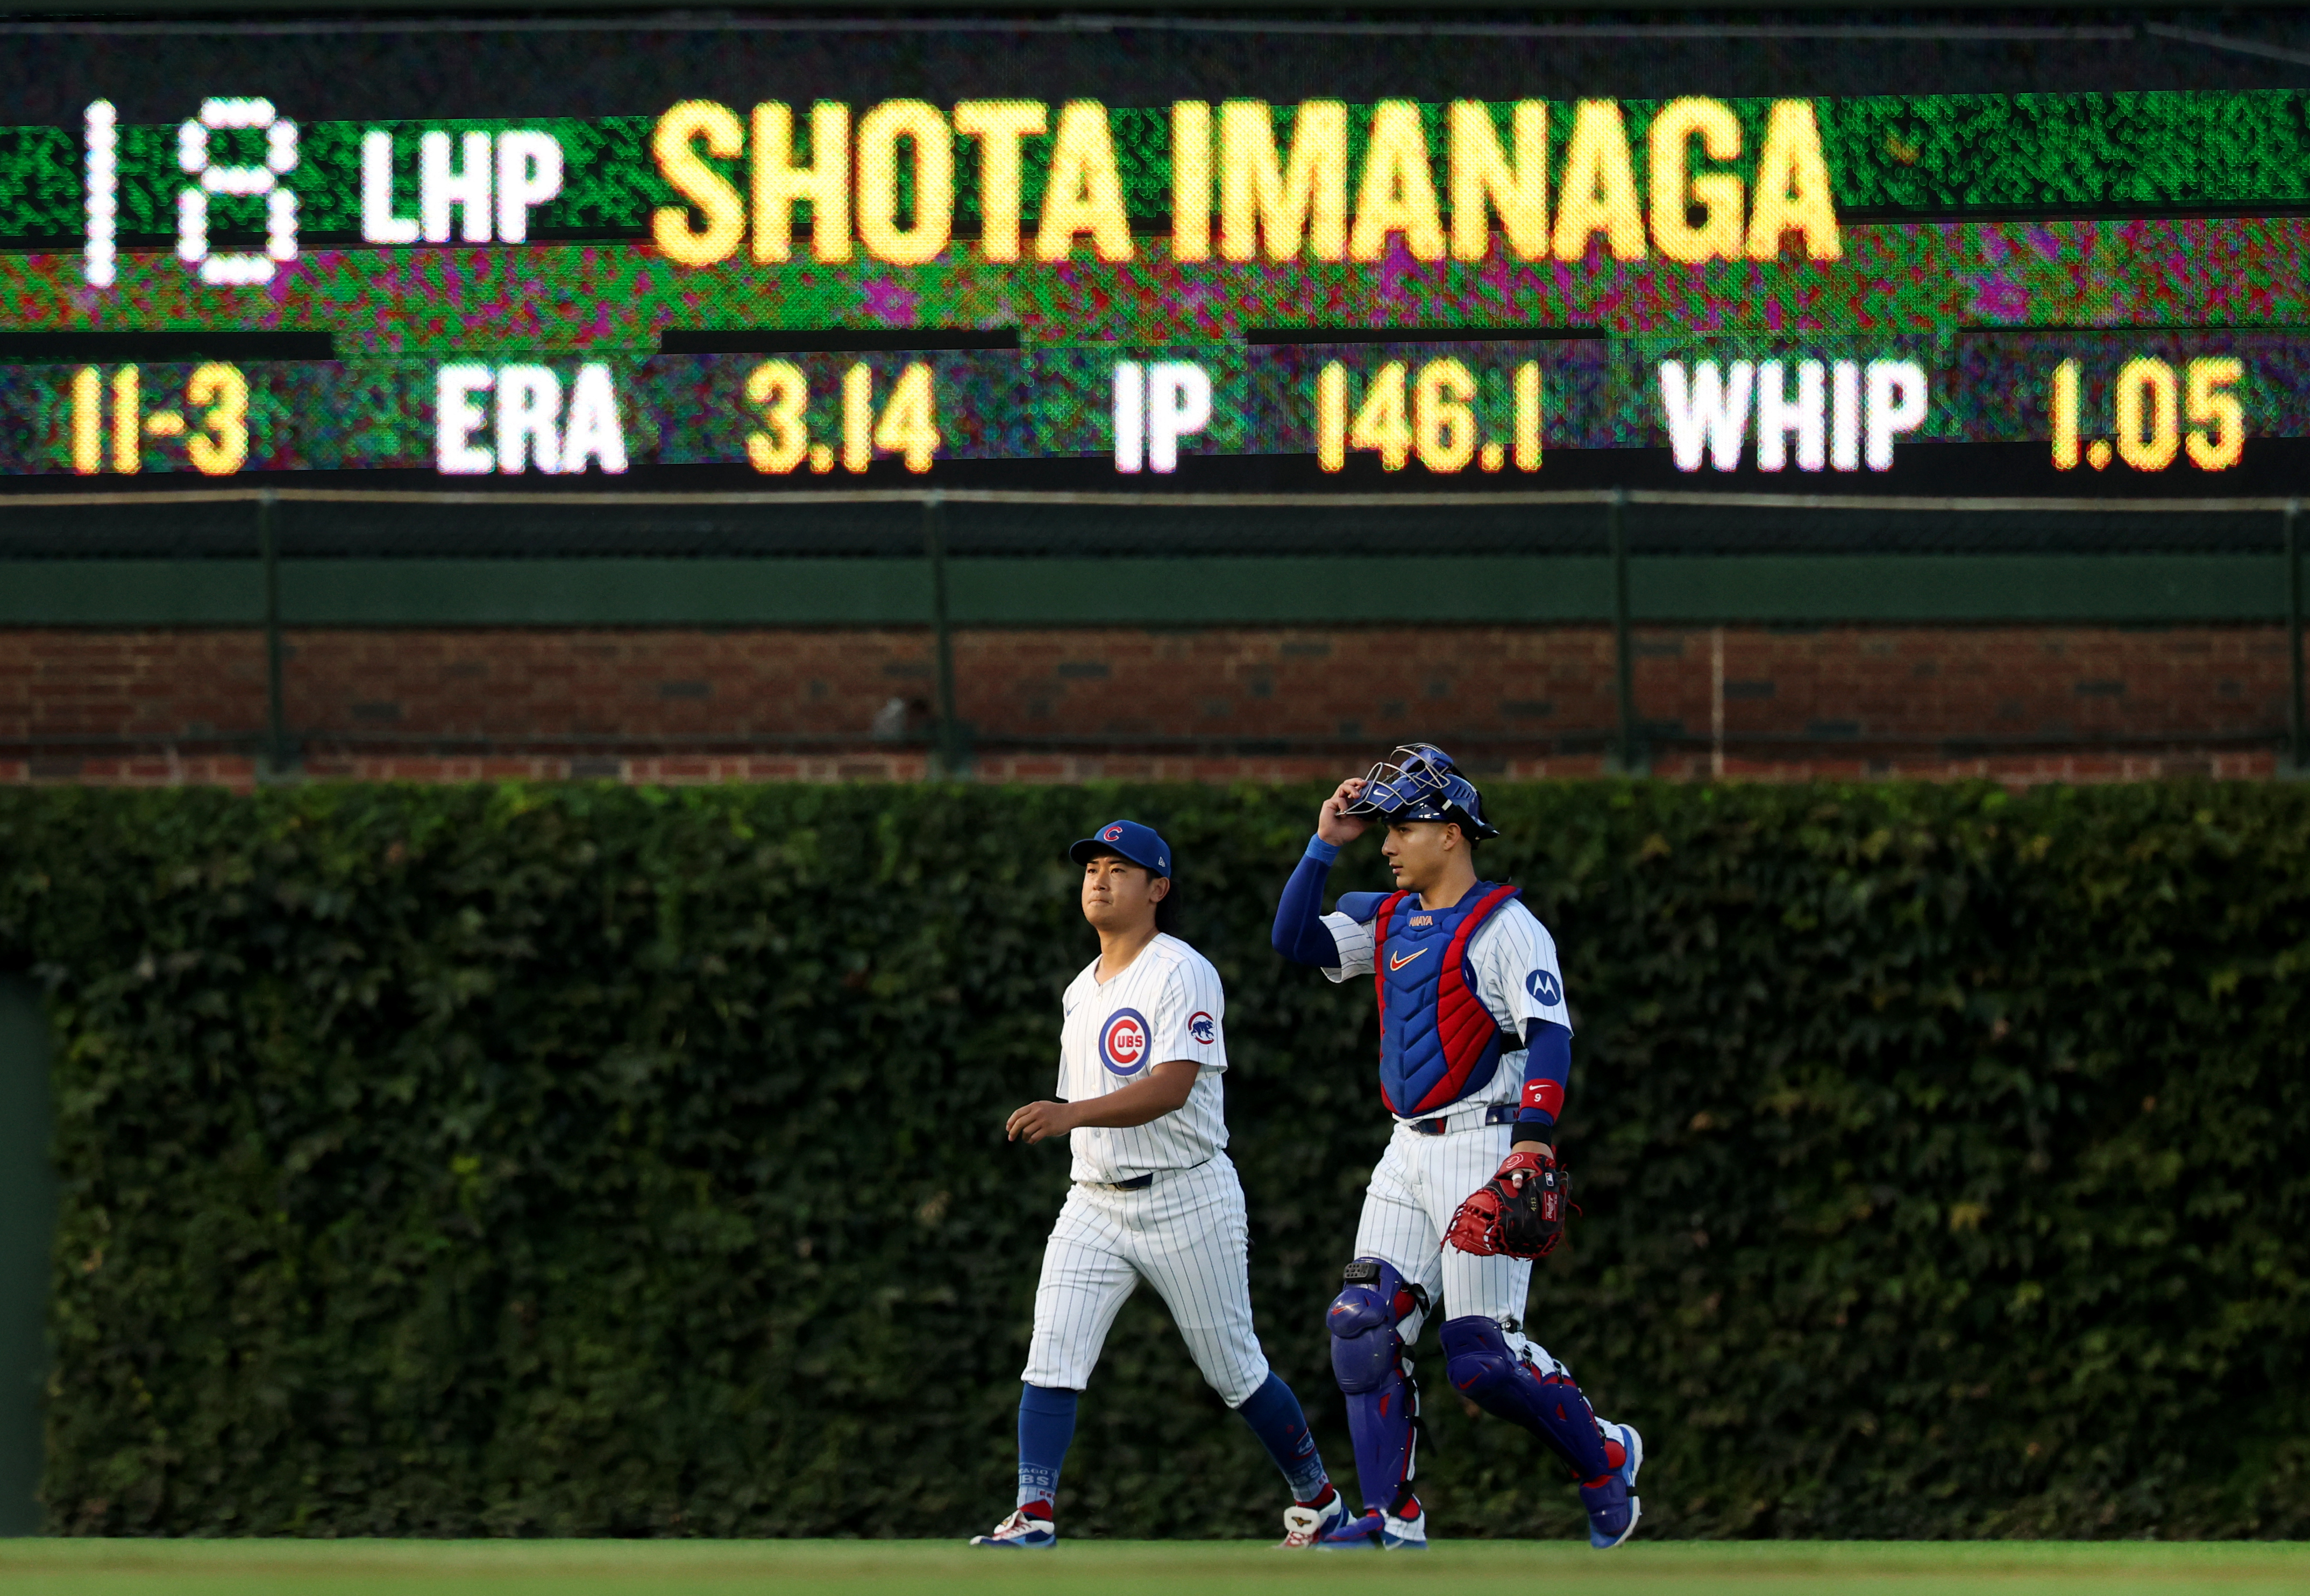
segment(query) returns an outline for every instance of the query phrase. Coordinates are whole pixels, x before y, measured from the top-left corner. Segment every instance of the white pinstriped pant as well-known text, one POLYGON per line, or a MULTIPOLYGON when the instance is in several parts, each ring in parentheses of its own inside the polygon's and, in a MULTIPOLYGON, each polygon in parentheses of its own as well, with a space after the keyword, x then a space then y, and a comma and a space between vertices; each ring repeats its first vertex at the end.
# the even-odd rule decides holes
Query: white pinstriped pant
MULTIPOLYGON (((1484 1126, 1433 1136, 1415 1132, 1399 1122, 1368 1187, 1355 1242, 1356 1256, 1381 1259, 1425 1289, 1445 1320, 1471 1316, 1522 1322, 1526 1315, 1532 1262, 1501 1255, 1478 1256, 1441 1244, 1459 1204, 1489 1179, 1511 1149, 1515 1132, 1509 1125, 1484 1126)), ((1517 1332, 1507 1335, 1512 1348, 1526 1352, 1542 1375, 1564 1368, 1542 1349, 1517 1332)), ((1398 1330, 1407 1347, 1417 1340, 1425 1318, 1415 1313, 1398 1330)))
POLYGON ((1199 1370, 1230 1408, 1240 1404, 1265 1382, 1270 1367, 1255 1334, 1247 1281, 1247 1224, 1244 1195, 1233 1164, 1221 1153, 1193 1170, 1157 1172, 1151 1187, 1126 1193, 1074 1184, 1048 1237, 1036 1302, 1032 1342, 1022 1381, 1039 1386, 1084 1390, 1116 1314, 1142 1278, 1164 1298, 1199 1370))

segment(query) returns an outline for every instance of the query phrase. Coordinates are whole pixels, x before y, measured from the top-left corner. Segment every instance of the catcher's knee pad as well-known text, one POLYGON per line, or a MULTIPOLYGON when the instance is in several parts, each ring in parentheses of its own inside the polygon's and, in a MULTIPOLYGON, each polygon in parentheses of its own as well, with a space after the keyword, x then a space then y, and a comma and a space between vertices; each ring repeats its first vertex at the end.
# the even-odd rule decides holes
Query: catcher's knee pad
POLYGON ((1396 1511, 1414 1473, 1419 1403, 1400 1326, 1426 1306, 1425 1294, 1382 1260, 1359 1259, 1345 1268, 1343 1288, 1328 1314, 1334 1373, 1344 1393, 1359 1484, 1366 1507, 1377 1511, 1396 1511))
POLYGON ((1552 1362, 1545 1374, 1511 1349, 1499 1323, 1476 1315, 1448 1320, 1441 1329, 1441 1340, 1447 1360, 1446 1374, 1455 1390, 1485 1410, 1535 1434, 1585 1481, 1610 1471, 1602 1436, 1587 1400, 1560 1365, 1552 1362))
POLYGON ((1403 1344, 1399 1326, 1425 1305, 1424 1293, 1383 1260, 1358 1259, 1343 1271, 1343 1287, 1327 1313, 1335 1375, 1342 1392, 1352 1393, 1378 1390, 1398 1373, 1403 1344))

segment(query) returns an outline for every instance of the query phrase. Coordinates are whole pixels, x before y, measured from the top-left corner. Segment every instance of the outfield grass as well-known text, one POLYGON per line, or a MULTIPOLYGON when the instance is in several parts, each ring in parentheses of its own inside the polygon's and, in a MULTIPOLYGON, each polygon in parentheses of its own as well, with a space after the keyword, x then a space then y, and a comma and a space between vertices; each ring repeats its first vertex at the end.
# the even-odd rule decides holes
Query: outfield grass
POLYGON ((1217 1542, 1079 1542, 1047 1554, 975 1552, 945 1541, 694 1542, 555 1541, 0 1540, 0 1587, 11 1596, 674 1596, 675 1592, 911 1593, 952 1596, 1020 1591, 1072 1596, 1231 1596, 1235 1592, 1432 1592, 1457 1596, 1531 1596, 1535 1588, 1622 1593, 1865 1592, 1884 1596, 1940 1596, 1958 1592, 2250 1592, 2310 1590, 2310 1543, 1636 1543, 1603 1557, 1577 1543, 1466 1542, 1434 1548, 1424 1556, 1281 1554, 1261 1544, 1217 1542))

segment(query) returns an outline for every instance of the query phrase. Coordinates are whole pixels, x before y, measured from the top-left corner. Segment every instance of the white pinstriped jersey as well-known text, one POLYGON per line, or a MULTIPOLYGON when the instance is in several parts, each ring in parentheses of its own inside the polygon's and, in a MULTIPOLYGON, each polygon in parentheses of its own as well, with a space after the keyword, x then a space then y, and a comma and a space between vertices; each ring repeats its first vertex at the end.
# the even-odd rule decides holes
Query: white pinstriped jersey
POLYGON ((1079 1103, 1147 1079, 1153 1064, 1184 1059, 1201 1066, 1187 1100, 1180 1108, 1139 1127, 1077 1129, 1071 1132, 1073 1180, 1109 1183, 1153 1171, 1186 1168, 1207 1161, 1227 1145, 1221 1075, 1226 1068, 1222 984, 1213 967, 1187 943, 1159 932, 1125 969, 1102 985, 1096 958, 1064 993, 1058 1097, 1079 1103))
MULTIPOLYGON (((1475 933, 1467 950, 1477 977, 1477 994, 1501 1029, 1520 1039, 1530 1019, 1545 1019, 1572 1028, 1553 937, 1518 898, 1499 907, 1475 933)), ((1374 974, 1375 927, 1335 911, 1322 917, 1333 935, 1342 963, 1324 972, 1334 984, 1374 974)), ((1480 1105, 1518 1102, 1522 1090, 1526 1050, 1504 1051, 1490 1082, 1458 1100, 1461 1104, 1480 1105)))

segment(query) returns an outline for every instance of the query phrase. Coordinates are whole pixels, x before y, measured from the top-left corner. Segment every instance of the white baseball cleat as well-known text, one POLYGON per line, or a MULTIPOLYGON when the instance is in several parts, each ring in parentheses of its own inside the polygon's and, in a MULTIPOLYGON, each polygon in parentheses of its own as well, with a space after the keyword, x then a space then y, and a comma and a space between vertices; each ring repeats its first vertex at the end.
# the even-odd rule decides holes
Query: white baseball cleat
POLYGON ((1032 1517, 1022 1508, 1014 1512, 988 1534, 973 1537, 969 1545, 981 1548, 1024 1549, 1048 1549, 1055 1547, 1055 1526, 1051 1519, 1032 1517))
POLYGON ((1296 1504, 1284 1511, 1286 1535, 1279 1544, 1281 1549, 1312 1548, 1328 1533, 1343 1522, 1348 1514, 1345 1497, 1334 1488, 1328 1500, 1319 1506, 1296 1504))

